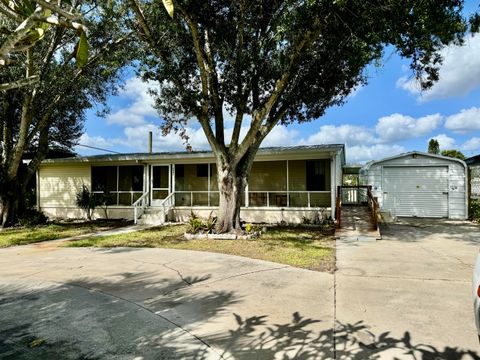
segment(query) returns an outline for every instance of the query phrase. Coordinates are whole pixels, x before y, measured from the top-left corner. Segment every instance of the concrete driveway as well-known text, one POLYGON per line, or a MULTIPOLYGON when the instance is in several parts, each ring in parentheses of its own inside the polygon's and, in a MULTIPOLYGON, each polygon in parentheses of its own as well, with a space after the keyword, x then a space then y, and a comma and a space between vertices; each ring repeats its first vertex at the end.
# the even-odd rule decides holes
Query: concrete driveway
POLYGON ((0 250, 0 359, 303 359, 336 359, 349 360, 378 359, 410 359, 414 360, 451 359, 457 360, 480 359, 478 342, 472 317, 471 280, 472 265, 480 244, 480 228, 467 222, 421 221, 403 221, 384 230, 384 240, 373 242, 358 242, 343 238, 338 240, 337 259, 338 270, 335 275, 298 269, 278 264, 219 254, 157 249, 101 249, 59 248, 46 244, 0 250))
POLYGON ((197 252, 154 249, 115 249, 111 250, 49 247, 37 245, 0 250, 0 359, 221 359, 327 359, 333 357, 334 291, 333 275, 288 267, 283 265, 231 256, 197 252))
POLYGON ((388 226, 383 233, 383 240, 376 242, 357 242, 341 239, 337 244, 336 305, 337 337, 337 359, 344 353, 349 359, 480 359, 479 345, 474 324, 471 283, 474 260, 480 248, 480 227, 466 222, 431 220, 402 220, 398 223, 388 226), (353 323, 356 329, 350 329, 353 323))

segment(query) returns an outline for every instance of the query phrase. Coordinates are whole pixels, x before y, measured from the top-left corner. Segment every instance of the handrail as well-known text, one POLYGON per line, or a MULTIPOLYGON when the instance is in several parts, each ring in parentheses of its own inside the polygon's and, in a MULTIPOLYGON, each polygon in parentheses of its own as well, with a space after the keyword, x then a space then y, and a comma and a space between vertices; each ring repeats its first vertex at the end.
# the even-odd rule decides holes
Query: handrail
POLYGON ((336 198, 336 214, 337 228, 340 229, 341 227, 341 209, 342 205, 341 198, 342 197, 338 196, 336 198))
POLYGON ((132 205, 134 209, 134 223, 137 224, 138 220, 143 214, 145 210, 148 205, 149 191, 148 191, 144 193, 143 193, 141 197, 136 201, 132 205))
MULTIPOLYGON (((325 191, 319 191, 297 190, 248 190, 248 196, 255 194, 262 194, 266 195, 265 200, 265 205, 267 208, 274 207, 279 207, 277 206, 271 206, 271 202, 270 195, 284 195, 287 197, 286 201, 286 205, 282 205, 281 207, 293 207, 290 198, 291 195, 299 195, 301 194, 306 195, 306 203, 304 207, 312 208, 319 207, 311 203, 314 199, 313 195, 320 195, 331 194, 331 190, 325 191)), ((201 194, 208 194, 208 204, 210 204, 210 197, 213 195, 217 195, 220 193, 219 190, 212 190, 208 191, 202 190, 175 190, 174 194, 185 194, 190 195, 189 202, 190 202, 189 206, 192 207, 194 206, 194 195, 201 194)), ((247 203, 251 204, 251 200, 247 203)), ((188 206, 187 204, 182 206, 188 206)), ((188 196, 186 202, 188 201, 188 196)))
POLYGON ((378 229, 378 227, 379 206, 377 198, 374 197, 372 192, 372 188, 373 187, 369 186, 367 191, 368 199, 368 203, 372 213, 372 218, 374 227, 374 231, 378 229))

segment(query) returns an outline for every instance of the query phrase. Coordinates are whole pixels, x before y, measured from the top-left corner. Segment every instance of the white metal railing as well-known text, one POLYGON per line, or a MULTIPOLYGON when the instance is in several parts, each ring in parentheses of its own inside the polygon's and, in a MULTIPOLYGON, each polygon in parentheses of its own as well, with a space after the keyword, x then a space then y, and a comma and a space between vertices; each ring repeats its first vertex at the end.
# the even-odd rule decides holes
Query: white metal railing
MULTIPOLYGON (((244 199, 242 199, 242 206, 277 207, 319 207, 330 206, 331 202, 331 191, 283 191, 269 190, 267 191, 247 191, 244 199)), ((180 206, 187 206, 191 207, 198 206, 218 206, 219 194, 219 190, 213 191, 176 191, 173 193, 176 198, 175 205, 180 206), (195 201, 195 195, 197 198, 195 201)))
POLYGON ((143 193, 141 197, 136 201, 132 205, 134 209, 134 223, 137 224, 138 220, 143 214, 148 206, 149 194, 148 190, 147 192, 143 193))
POLYGON ((93 194, 99 195, 103 195, 111 198, 114 199, 113 203, 108 205, 118 206, 120 205, 124 205, 128 206, 133 205, 134 202, 136 202, 135 197, 137 195, 143 194, 143 191, 107 191, 109 192, 101 191, 92 191, 93 194), (122 202, 120 198, 121 195, 130 195, 130 201, 122 204, 122 202))
POLYGON ((173 207, 173 206, 175 202, 175 193, 173 192, 167 196, 161 203, 159 206, 160 206, 161 210, 161 215, 162 223, 166 218, 167 214, 171 207, 173 207))

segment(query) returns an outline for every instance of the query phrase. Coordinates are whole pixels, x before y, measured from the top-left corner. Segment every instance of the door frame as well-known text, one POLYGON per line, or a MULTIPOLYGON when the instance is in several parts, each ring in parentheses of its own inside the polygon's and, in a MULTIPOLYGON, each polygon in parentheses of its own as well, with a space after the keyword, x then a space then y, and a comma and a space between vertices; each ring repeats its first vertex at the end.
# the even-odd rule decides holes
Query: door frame
POLYGON ((160 204, 164 199, 153 199, 153 195, 154 191, 167 191, 168 193, 167 198, 172 192, 172 169, 171 164, 152 164, 154 165, 150 165, 150 202, 151 206, 159 206, 160 204), (154 167, 167 167, 168 169, 168 188, 154 188, 153 184, 154 170, 153 172, 154 167))

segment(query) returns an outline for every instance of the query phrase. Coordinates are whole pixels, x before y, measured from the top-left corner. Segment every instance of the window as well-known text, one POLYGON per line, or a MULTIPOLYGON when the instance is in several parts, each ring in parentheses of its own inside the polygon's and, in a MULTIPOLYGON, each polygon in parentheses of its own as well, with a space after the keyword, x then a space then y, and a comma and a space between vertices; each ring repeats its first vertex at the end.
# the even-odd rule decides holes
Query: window
POLYGON ((208 164, 198 164, 197 167, 197 177, 208 177, 208 164))
POLYGON ((117 190, 117 166, 102 166, 98 167, 92 167, 92 191, 101 191, 105 193, 116 192, 117 190))
POLYGON ((131 205, 142 195, 143 189, 143 183, 144 169, 142 165, 136 165, 134 166, 104 166, 92 167, 92 191, 99 195, 105 195, 108 197, 107 201, 108 205, 131 205))
POLYGON ((143 166, 119 166, 119 191, 143 191, 143 166))
POLYGON ((183 164, 179 164, 175 165, 175 177, 178 178, 184 178, 184 170, 185 168, 183 164))
POLYGON ((313 161, 306 161, 306 173, 307 187, 307 191, 326 191, 326 172, 327 160, 317 160, 313 161))

